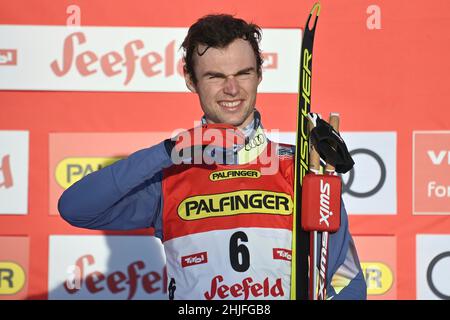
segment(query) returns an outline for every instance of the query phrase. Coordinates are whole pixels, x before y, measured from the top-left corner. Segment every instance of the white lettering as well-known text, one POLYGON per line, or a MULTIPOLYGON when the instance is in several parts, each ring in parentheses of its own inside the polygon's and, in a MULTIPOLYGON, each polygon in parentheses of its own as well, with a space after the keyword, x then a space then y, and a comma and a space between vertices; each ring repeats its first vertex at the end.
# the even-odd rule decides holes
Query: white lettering
POLYGON ((327 183, 324 184, 324 180, 322 178, 320 181, 320 192, 321 190, 320 199, 320 215, 321 217, 319 223, 320 224, 324 221, 328 228, 329 226, 328 218, 333 214, 330 210, 330 185, 331 184, 327 183))
POLYGON ((427 195, 429 198, 434 196, 435 197, 439 198, 450 197, 450 186, 438 185, 437 185, 436 181, 431 181, 428 183, 427 190, 427 195))
POLYGON ((441 165, 447 153, 447 162, 450 166, 450 151, 441 150, 437 155, 434 150, 428 150, 427 153, 430 159, 434 165, 441 165))
POLYGON ((366 25, 369 30, 377 30, 381 29, 381 8, 377 5, 371 5, 367 7, 366 12, 368 14, 372 14, 367 18, 366 25))

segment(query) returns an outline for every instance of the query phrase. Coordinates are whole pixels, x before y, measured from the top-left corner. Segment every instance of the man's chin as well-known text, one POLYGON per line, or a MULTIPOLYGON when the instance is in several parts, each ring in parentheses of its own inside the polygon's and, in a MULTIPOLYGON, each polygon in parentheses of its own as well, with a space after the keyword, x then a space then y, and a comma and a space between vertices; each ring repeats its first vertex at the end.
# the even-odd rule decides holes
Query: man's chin
POLYGON ((243 127, 244 121, 243 119, 224 119, 223 123, 225 123, 239 128, 243 127))

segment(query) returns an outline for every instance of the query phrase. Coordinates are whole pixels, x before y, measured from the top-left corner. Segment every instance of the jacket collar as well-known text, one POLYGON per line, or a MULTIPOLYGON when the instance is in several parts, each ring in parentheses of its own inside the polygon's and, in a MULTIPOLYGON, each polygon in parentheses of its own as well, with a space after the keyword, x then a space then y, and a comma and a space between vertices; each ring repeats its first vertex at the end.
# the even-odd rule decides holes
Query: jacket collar
MULTIPOLYGON (((244 146, 237 146, 232 150, 219 150, 217 149, 213 150, 216 156, 220 154, 224 155, 223 159, 225 159, 225 164, 245 164, 249 163, 253 161, 267 148, 268 140, 264 132, 263 127, 261 123, 261 117, 259 112, 255 109, 254 112, 254 118, 251 123, 241 130, 246 137, 244 146)), ((201 120, 202 124, 206 124, 206 118, 204 115, 201 120)))

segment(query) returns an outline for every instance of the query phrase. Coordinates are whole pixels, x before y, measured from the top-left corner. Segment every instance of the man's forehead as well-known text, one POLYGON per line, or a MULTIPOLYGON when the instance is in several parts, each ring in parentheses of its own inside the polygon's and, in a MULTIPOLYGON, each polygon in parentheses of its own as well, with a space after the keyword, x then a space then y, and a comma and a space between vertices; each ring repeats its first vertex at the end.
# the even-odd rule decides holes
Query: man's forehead
POLYGON ((237 39, 225 47, 222 48, 218 47, 210 47, 204 44, 199 44, 194 52, 194 65, 203 69, 204 67, 208 68, 215 67, 217 68, 234 66, 238 69, 252 67, 256 67, 256 59, 252 47, 248 41, 241 39, 237 39))

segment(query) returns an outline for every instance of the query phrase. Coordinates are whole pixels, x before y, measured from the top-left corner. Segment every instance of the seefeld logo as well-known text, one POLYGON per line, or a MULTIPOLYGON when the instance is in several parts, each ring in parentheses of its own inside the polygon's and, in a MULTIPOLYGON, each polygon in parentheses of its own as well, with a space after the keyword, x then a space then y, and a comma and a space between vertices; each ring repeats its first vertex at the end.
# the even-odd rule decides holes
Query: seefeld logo
POLYGON ((14 262, 10 262, 0 261, 0 295, 12 295, 17 293, 22 290, 25 284, 26 280, 26 275, 24 269, 18 264, 14 262))
POLYGON ((81 76, 86 77, 96 74, 100 69, 106 77, 113 77, 123 73, 125 70, 125 77, 124 86, 128 85, 133 78, 137 68, 140 68, 143 73, 146 77, 153 77, 158 75, 163 72, 159 69, 161 64, 164 65, 164 76, 169 77, 174 75, 176 70, 179 76, 183 76, 183 65, 182 58, 175 62, 175 40, 169 42, 164 51, 164 54, 151 51, 138 54, 138 51, 145 49, 143 40, 134 40, 124 44, 123 53, 116 51, 111 51, 100 56, 89 49, 75 56, 75 52, 78 46, 87 42, 86 35, 82 32, 75 32, 65 38, 63 48, 62 61, 55 60, 50 64, 51 69, 56 76, 61 77, 67 75, 72 69, 73 64, 81 76))
POLYGON ((255 170, 223 170, 219 171, 215 171, 210 174, 209 179, 212 181, 218 181, 231 179, 240 178, 251 178, 255 179, 261 177, 261 173, 259 171, 255 170))
POLYGON ((95 271, 85 275, 86 267, 91 266, 95 264, 95 259, 93 255, 88 254, 78 258, 69 273, 69 277, 64 284, 64 289, 70 294, 76 294, 84 285, 89 293, 94 294, 98 293, 104 290, 108 290, 115 295, 127 290, 127 300, 133 299, 140 283, 143 289, 148 295, 158 291, 167 292, 167 276, 165 267, 162 274, 158 272, 145 270, 146 266, 144 262, 139 260, 131 263, 127 266, 126 270, 111 272, 106 275, 99 271, 95 271))
POLYGON ((63 189, 67 189, 69 187, 74 183, 78 181, 88 174, 101 169, 114 163, 122 158, 91 157, 86 157, 84 158, 78 157, 64 159, 58 163, 55 172, 56 181, 63 189))
POLYGON ((284 290, 283 290, 281 278, 276 279, 274 284, 271 284, 269 278, 267 278, 261 283, 254 281, 252 277, 248 277, 242 280, 242 283, 238 283, 230 285, 221 284, 224 280, 223 276, 219 275, 212 279, 211 284, 211 288, 209 292, 208 291, 204 293, 204 297, 208 300, 213 300, 216 296, 220 299, 227 299, 230 295, 235 298, 243 296, 243 300, 248 300, 249 297, 257 297, 261 296, 268 297, 277 297, 284 296, 284 290))
POLYGON ((363 273, 364 274, 367 286, 367 295, 381 295, 387 293, 391 289, 393 282, 393 273, 389 266, 383 263, 379 262, 362 262, 361 265, 363 273))
POLYGON ((291 197, 288 194, 258 190, 242 190, 234 192, 218 194, 202 195, 190 197, 182 201, 178 207, 178 215, 184 220, 194 220, 213 217, 231 216, 241 214, 267 214, 288 215, 292 214, 293 204, 291 197))

